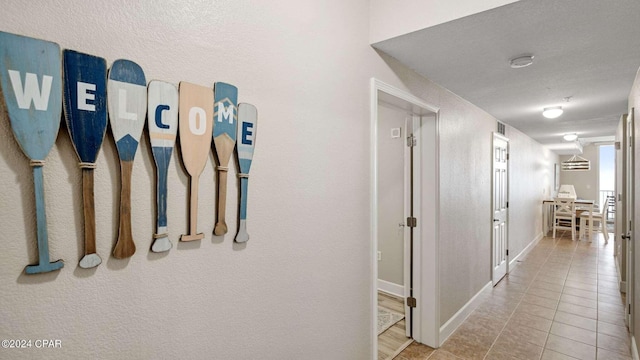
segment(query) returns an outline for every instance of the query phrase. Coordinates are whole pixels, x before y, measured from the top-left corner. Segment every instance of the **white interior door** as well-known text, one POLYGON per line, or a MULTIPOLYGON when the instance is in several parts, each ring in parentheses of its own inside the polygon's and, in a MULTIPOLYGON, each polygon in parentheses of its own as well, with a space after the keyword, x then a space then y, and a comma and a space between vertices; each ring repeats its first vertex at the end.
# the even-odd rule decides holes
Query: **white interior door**
POLYGON ((421 218, 420 212, 421 190, 420 184, 421 160, 421 133, 422 119, 420 115, 414 114, 410 114, 406 121, 405 126, 407 133, 406 139, 405 164, 405 225, 405 264, 404 268, 405 284, 405 302, 406 336, 413 338, 414 334, 413 320, 415 316, 417 303, 415 303, 417 295, 414 288, 416 281, 416 273, 420 268, 420 264, 414 261, 417 246, 416 242, 421 236, 421 232, 422 224, 417 220, 421 218))
POLYGON ((498 134, 493 134, 493 174, 492 187, 493 191, 492 212, 492 256, 493 274, 492 278, 494 286, 506 275, 508 263, 508 161, 508 139, 498 134))
POLYGON ((626 178, 625 195, 625 204, 626 220, 623 226, 623 239, 627 241, 627 276, 626 278, 627 290, 626 303, 627 315, 625 319, 631 333, 633 333, 633 317, 634 281, 634 248, 633 239, 634 199, 634 150, 635 146, 634 141, 634 108, 632 108, 627 117, 626 128, 626 157, 625 172, 626 178))

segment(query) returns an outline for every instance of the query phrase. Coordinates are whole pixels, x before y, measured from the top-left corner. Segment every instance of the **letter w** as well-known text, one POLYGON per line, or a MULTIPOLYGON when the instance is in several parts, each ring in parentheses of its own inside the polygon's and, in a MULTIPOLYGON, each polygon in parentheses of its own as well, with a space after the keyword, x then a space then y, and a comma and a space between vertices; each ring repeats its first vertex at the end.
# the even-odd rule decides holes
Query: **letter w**
POLYGON ((25 84, 23 88, 19 70, 8 70, 18 106, 21 109, 29 109, 32 101, 36 110, 46 111, 48 107, 49 97, 53 79, 52 76, 43 75, 42 88, 42 93, 38 83, 37 75, 33 73, 26 73, 25 84))

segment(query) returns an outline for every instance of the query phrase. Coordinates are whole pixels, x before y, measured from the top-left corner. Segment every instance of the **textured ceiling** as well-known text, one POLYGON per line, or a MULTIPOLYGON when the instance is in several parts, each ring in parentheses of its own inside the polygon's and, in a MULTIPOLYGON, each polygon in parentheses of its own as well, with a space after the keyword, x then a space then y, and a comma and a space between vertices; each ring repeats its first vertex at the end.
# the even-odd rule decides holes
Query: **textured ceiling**
POLYGON ((502 121, 517 128, 543 144, 562 142, 561 135, 567 132, 577 132, 581 138, 586 138, 613 135, 621 114, 626 113, 628 95, 640 63, 640 0, 523 0, 515 3, 373 44, 374 47, 389 54, 413 69, 483 109, 502 121), (509 60, 522 54, 534 54, 534 65, 519 69, 510 69, 509 60), (561 105, 566 110, 561 117, 553 120, 545 119, 541 114, 543 107, 561 105), (563 100, 567 97, 572 97, 568 103, 563 100))

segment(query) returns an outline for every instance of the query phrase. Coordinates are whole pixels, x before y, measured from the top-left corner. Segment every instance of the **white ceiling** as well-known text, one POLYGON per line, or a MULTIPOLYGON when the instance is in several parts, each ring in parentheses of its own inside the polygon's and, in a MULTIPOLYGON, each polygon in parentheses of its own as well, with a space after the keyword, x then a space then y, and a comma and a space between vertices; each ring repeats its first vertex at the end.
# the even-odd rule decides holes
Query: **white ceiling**
POLYGON ((577 132, 581 139, 613 135, 621 115, 627 112, 627 101, 632 84, 640 64, 640 0, 522 0, 511 4, 373 44, 374 47, 387 53, 411 68, 490 113, 498 119, 517 128, 543 144, 561 143, 563 133, 577 132), (522 54, 534 54, 534 64, 520 69, 510 69, 509 60, 522 54), (557 119, 545 119, 541 114, 543 107, 561 105, 566 112, 557 119), (572 97, 568 103, 564 101, 564 97, 572 97))

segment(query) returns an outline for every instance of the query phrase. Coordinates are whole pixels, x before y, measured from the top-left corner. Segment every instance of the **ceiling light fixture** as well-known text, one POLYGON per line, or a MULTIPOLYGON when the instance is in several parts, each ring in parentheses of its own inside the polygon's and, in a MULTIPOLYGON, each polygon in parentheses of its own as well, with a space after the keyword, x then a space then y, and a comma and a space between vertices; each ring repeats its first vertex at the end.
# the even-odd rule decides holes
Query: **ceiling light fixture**
POLYGON ((568 133, 563 136, 564 140, 569 141, 573 141, 577 140, 578 136, 576 133, 568 133))
POLYGON ((556 106, 552 107, 547 107, 543 109, 543 116, 547 118, 552 119, 559 117, 563 112, 563 110, 561 106, 556 106))
POLYGON ((526 67, 532 64, 534 56, 532 55, 524 55, 526 56, 522 56, 514 58, 510 60, 510 67, 515 69, 517 68, 521 68, 526 67))

